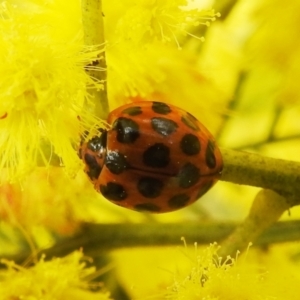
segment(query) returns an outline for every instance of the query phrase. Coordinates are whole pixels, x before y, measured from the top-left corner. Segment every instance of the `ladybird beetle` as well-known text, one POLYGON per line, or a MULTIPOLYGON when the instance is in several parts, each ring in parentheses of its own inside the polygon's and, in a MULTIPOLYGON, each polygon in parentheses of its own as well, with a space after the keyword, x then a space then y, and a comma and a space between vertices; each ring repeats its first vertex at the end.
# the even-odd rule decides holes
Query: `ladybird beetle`
POLYGON ((193 203, 210 189, 220 176, 222 169, 222 155, 211 134, 193 115, 175 106, 161 102, 139 101, 119 107, 110 113, 107 121, 111 126, 109 130, 101 129, 99 135, 93 137, 86 142, 81 143, 79 155, 85 164, 85 171, 93 183, 97 191, 110 201, 120 206, 138 211, 157 213, 170 212, 184 207, 193 203))

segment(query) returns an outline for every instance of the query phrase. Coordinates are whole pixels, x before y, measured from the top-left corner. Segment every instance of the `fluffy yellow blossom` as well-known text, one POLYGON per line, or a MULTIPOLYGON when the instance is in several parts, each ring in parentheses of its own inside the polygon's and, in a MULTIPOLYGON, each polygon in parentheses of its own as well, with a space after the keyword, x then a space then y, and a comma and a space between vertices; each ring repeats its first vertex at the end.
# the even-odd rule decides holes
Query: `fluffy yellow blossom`
MULTIPOLYGON (((187 0, 181 0, 155 1, 151 0, 135 1, 130 0, 122 1, 112 1, 103 1, 105 17, 105 36, 107 40, 107 46, 106 50, 108 74, 108 90, 110 99, 116 100, 118 105, 124 100, 124 96, 134 96, 151 97, 158 94, 167 101, 176 103, 180 106, 180 101, 187 103, 184 96, 185 89, 190 91, 195 88, 204 86, 206 91, 209 84, 199 76, 197 84, 193 80, 186 86, 186 78, 192 78, 195 70, 180 70, 180 66, 193 69, 192 65, 195 61, 194 54, 178 52, 182 48, 181 39, 187 35, 191 35, 192 28, 202 25, 207 26, 220 15, 212 9, 190 9, 187 0), (181 88, 177 89, 179 81, 181 88), (174 75, 178 75, 174 82, 174 75), (182 89, 184 94, 179 95, 182 89)), ((193 36, 194 39, 203 40, 201 36, 193 36)), ((196 91, 191 95, 201 96, 196 91)))
POLYGON ((42 259, 32 267, 27 268, 19 266, 12 262, 3 260, 1 262, 6 268, 0 272, 0 300, 16 299, 31 300, 36 300, 40 299, 49 300, 62 300, 71 299, 75 300, 90 299, 106 300, 110 299, 108 292, 92 292, 90 289, 94 286, 88 282, 88 278, 96 275, 96 271, 94 267, 87 268, 81 252, 75 252, 68 256, 63 258, 55 258, 48 262, 42 259))
MULTIPOLYGON (((147 0, 137 1, 127 0, 120 2, 115 0, 106 3, 104 0, 104 8, 107 12, 109 18, 114 18, 116 22, 111 22, 106 26, 108 27, 107 34, 108 41, 118 42, 128 42, 131 47, 135 47, 142 48, 154 42, 159 41, 164 43, 172 41, 180 48, 178 41, 180 34, 187 35, 192 35, 189 32, 191 26, 199 26, 200 24, 208 26, 218 15, 212 10, 202 10, 189 8, 187 0, 168 0, 164 1, 156 0, 147 0), (115 28, 111 28, 113 25, 115 28)), ((195 36, 197 38, 203 38, 195 36)))
MULTIPOLYGON (((89 78, 84 69, 85 65, 93 61, 99 51, 85 51, 82 42, 82 33, 79 15, 79 4, 69 10, 69 4, 62 5, 58 2, 41 1, 28 1, 12 3, 7 1, 2 1, 0 5, 0 55, 1 59, 0 70, 1 83, 0 88, 0 169, 7 168, 8 172, 8 180, 12 180, 26 173, 36 166, 38 157, 45 165, 51 158, 51 153, 59 156, 64 166, 73 171, 78 169, 79 162, 73 144, 78 144, 80 130, 79 123, 79 117, 84 119, 87 115, 84 106, 87 86, 96 85, 100 88, 99 83, 95 83, 89 78), (50 150, 46 150, 41 144, 46 144, 50 150)), ((94 121, 91 115, 88 119, 94 121)), ((89 122, 85 118, 85 123, 89 122)))
POLYGON ((185 273, 185 277, 176 275, 174 283, 170 288, 167 299, 178 300, 194 300, 198 299, 213 300, 284 300, 295 300, 300 297, 292 286, 299 284, 299 277, 297 274, 297 267, 291 268, 291 263, 283 262, 276 253, 271 253, 265 258, 261 255, 261 259, 255 258, 243 257, 231 258, 229 257, 225 260, 218 256, 218 247, 215 243, 206 248, 201 250, 196 250, 196 256, 192 261, 190 268, 185 273), (276 264, 279 257, 281 274, 279 276, 276 264), (259 260, 261 261, 258 265, 259 260))

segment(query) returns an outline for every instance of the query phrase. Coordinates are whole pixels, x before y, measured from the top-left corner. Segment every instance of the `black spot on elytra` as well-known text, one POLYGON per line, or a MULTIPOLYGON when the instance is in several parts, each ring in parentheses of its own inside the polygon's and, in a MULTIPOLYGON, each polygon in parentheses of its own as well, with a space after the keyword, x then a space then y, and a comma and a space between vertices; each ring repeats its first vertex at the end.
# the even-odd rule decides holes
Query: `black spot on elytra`
POLYGON ((213 185, 215 183, 212 181, 210 181, 201 186, 196 197, 196 199, 198 199, 204 195, 213 185))
POLYGON ((207 166, 211 169, 215 168, 216 166, 216 158, 214 153, 215 147, 215 146, 213 142, 209 140, 207 146, 205 154, 205 158, 207 166))
POLYGON ((87 172, 87 174, 91 180, 96 179, 99 177, 100 173, 102 168, 101 167, 98 163, 95 157, 92 155, 88 153, 86 153, 84 157, 84 160, 86 164, 89 168, 89 169, 87 172))
POLYGON ((139 130, 139 125, 134 121, 130 119, 122 117, 121 117, 117 119, 116 119, 113 125, 113 130, 117 130, 117 138, 118 142, 127 144, 128 143, 133 143, 138 139, 140 135, 139 130))
POLYGON ((170 113, 171 112, 171 108, 165 103, 161 102, 153 102, 152 106, 152 110, 156 113, 165 115, 170 113))
POLYGON ((138 211, 142 211, 155 212, 159 212, 160 210, 160 208, 156 205, 152 203, 141 203, 143 204, 138 204, 134 206, 134 209, 138 211))
POLYGON ((106 148, 107 138, 107 132, 105 129, 99 137, 98 136, 94 137, 87 142, 87 148, 93 151, 94 152, 99 152, 101 149, 106 148))
POLYGON ((149 198, 154 198, 158 197, 161 193, 163 188, 163 182, 158 179, 151 177, 144 177, 140 178, 137 184, 137 188, 138 190, 144 197, 149 198))
POLYGON ((192 115, 190 113, 186 113, 188 114, 182 116, 181 121, 187 126, 191 129, 195 131, 199 131, 200 129, 200 127, 199 127, 197 119, 192 115))
POLYGON ((157 143, 149 147, 143 154, 143 161, 146 166, 154 168, 163 168, 167 166, 169 164, 170 160, 170 148, 161 143, 157 143))
POLYGON ((187 155, 195 155, 199 153, 201 149, 201 145, 199 140, 198 137, 192 134, 187 134, 185 135, 184 135, 180 142, 180 146, 182 151, 187 155))
POLYGON ((142 112, 141 107, 139 106, 133 106, 135 107, 130 107, 123 110, 122 112, 123 114, 127 114, 131 116, 135 116, 141 114, 142 112))
POLYGON ((100 185, 100 191, 102 195, 106 198, 110 200, 117 201, 121 201, 127 198, 127 193, 123 186, 120 184, 112 182, 108 182, 107 185, 100 185))
POLYGON ((183 188, 188 188, 196 184, 198 181, 200 177, 200 171, 196 166, 191 163, 186 163, 179 172, 178 174, 179 182, 179 186, 183 188))
POLYGON ((156 117, 151 119, 152 128, 158 133, 164 136, 167 136, 171 134, 176 131, 178 127, 177 123, 172 120, 166 118, 160 117, 156 117))
POLYGON ((115 174, 119 174, 121 173, 129 167, 129 165, 127 161, 125 156, 122 153, 114 151, 108 151, 106 155, 105 162, 106 167, 110 170, 111 173, 115 174))
POLYGON ((174 209, 179 209, 186 206, 186 205, 190 199, 190 197, 186 194, 178 194, 169 199, 168 203, 169 207, 173 208, 174 209))

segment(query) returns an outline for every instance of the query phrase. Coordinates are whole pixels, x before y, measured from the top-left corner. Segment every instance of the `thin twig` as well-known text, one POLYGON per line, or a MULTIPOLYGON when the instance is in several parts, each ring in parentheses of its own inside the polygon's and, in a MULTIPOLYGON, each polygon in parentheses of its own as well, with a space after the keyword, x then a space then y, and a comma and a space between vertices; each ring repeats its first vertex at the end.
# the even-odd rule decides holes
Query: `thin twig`
MULTIPOLYGON (((85 254, 91 256, 103 255, 109 251, 124 248, 148 246, 159 246, 182 245, 181 237, 184 237, 187 242, 192 245, 195 242, 203 245, 214 242, 220 243, 224 239, 237 228, 237 224, 232 222, 190 222, 192 223, 160 224, 162 223, 142 224, 97 224, 87 223, 82 226, 81 230, 77 235, 63 240, 52 247, 41 252, 40 255, 45 253, 47 259, 64 256, 73 251, 82 248, 85 254)), ((275 224, 266 230, 254 243, 255 246, 264 246, 274 243, 278 243, 296 241, 300 239, 300 221, 291 221, 287 222, 280 222, 275 224)), ((23 254, 5 258, 13 260, 18 263, 24 262, 30 255, 30 253, 21 253, 23 254)))
MULTIPOLYGON (((104 47, 105 43, 104 32, 104 27, 102 5, 101 0, 82 0, 82 21, 84 33, 84 40, 86 46, 100 46, 104 47)), ((99 90, 93 89, 90 93, 93 98, 95 105, 95 110, 93 113, 101 119, 106 120, 109 110, 107 95, 107 90, 106 83, 107 79, 106 64, 105 53, 104 51, 93 64, 95 66, 99 69, 91 68, 87 68, 87 72, 94 80, 102 82, 104 88, 99 90)))
POLYGON ((261 233, 275 223, 281 216, 284 212, 290 208, 291 204, 289 198, 283 197, 277 193, 271 190, 264 189, 259 191, 252 204, 249 214, 242 224, 240 224, 230 236, 222 243, 222 247, 219 253, 224 259, 227 255, 234 256, 238 251, 242 251, 247 248, 250 243, 254 242, 261 233))

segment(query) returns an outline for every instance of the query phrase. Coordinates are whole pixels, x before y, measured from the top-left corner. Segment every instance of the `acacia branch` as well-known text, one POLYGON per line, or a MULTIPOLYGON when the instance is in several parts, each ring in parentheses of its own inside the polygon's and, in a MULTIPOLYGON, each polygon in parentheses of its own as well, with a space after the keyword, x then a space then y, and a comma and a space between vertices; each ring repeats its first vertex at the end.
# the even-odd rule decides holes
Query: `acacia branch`
POLYGON ((280 194, 288 195, 290 198, 295 197, 295 203, 290 203, 295 205, 299 203, 298 197, 300 194, 300 162, 271 158, 251 153, 221 148, 224 166, 221 177, 221 180, 243 185, 248 185, 276 191, 280 194))
MULTIPOLYGON (((191 245, 196 242, 200 245, 206 245, 210 243, 216 242, 220 243, 232 233, 237 228, 238 224, 233 222, 192 222, 190 223, 181 223, 163 224, 159 223, 131 224, 97 224, 89 223, 83 224, 80 231, 75 235, 69 238, 60 241, 52 247, 40 252, 40 255, 45 254, 47 259, 54 257, 60 257, 82 248, 86 256, 95 256, 102 255, 109 251, 124 248, 151 246, 159 246, 182 245, 181 237, 184 237, 187 243, 191 245)), ((254 246, 265 246, 270 244, 296 241, 300 239, 300 221, 289 221, 287 222, 280 222, 275 224, 262 233, 254 243, 254 246)), ((32 254, 28 251, 27 253, 23 252, 23 254, 4 258, 13 260, 18 263, 22 263, 32 254)))

